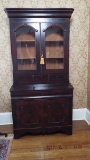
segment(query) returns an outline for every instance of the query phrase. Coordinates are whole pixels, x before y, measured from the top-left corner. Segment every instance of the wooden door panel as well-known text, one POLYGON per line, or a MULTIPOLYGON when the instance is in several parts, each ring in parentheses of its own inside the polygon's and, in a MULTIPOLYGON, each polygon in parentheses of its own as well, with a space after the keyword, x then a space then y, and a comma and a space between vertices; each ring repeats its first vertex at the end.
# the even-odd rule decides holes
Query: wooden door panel
POLYGON ((69 122, 68 118, 70 114, 70 110, 72 109, 69 109, 69 104, 68 99, 63 98, 59 99, 55 98, 56 99, 49 99, 43 102, 43 110, 46 116, 44 117, 46 117, 45 122, 48 127, 56 126, 60 126, 68 124, 68 120, 69 122))
POLYGON ((14 104, 14 109, 13 109, 14 111, 13 116, 15 116, 16 122, 14 123, 15 127, 19 127, 28 128, 32 127, 30 128, 40 127, 40 120, 41 122, 40 118, 40 114, 42 109, 41 108, 41 102, 37 100, 20 100, 13 102, 14 104))

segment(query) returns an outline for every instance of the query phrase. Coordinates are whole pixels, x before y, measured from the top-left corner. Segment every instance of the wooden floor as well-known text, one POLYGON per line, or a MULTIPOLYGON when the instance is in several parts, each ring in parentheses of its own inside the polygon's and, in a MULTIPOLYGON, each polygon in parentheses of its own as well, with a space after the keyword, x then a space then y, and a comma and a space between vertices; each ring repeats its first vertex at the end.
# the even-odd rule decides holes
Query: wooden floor
POLYGON ((73 123, 73 133, 71 136, 58 133, 58 134, 47 135, 29 136, 25 136, 19 139, 14 139, 13 142, 9 160, 90 160, 90 128, 85 121, 77 121, 73 123))

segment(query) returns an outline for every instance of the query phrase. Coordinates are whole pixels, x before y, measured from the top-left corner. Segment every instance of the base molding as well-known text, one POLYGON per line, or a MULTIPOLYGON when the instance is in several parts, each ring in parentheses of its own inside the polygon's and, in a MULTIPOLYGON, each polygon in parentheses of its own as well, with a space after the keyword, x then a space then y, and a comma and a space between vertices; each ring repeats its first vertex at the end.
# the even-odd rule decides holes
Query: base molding
MULTIPOLYGON (((88 124, 89 126, 90 124, 90 111, 86 108, 81 108, 79 109, 73 109, 73 118, 71 119, 76 120, 85 120, 88 124)), ((6 125, 13 124, 12 116, 12 112, 4 112, 6 113, 2 112, 4 113, 0 113, 0 125, 6 125)))
POLYGON ((90 110, 86 109, 86 121, 88 124, 89 126, 90 124, 90 110))
POLYGON ((12 112, 2 112, 4 113, 0 113, 0 125, 6 125, 13 124, 12 116, 12 112))

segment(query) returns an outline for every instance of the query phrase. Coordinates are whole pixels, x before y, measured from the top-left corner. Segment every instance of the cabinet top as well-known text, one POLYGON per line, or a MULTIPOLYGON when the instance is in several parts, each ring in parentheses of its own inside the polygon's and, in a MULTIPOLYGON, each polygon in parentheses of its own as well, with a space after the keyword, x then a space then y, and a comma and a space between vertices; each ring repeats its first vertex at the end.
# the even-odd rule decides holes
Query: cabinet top
POLYGON ((9 18, 46 18, 44 17, 53 18, 51 17, 56 18, 56 17, 59 18, 70 18, 72 13, 73 13, 74 9, 72 8, 5 8, 4 10, 7 14, 9 18))

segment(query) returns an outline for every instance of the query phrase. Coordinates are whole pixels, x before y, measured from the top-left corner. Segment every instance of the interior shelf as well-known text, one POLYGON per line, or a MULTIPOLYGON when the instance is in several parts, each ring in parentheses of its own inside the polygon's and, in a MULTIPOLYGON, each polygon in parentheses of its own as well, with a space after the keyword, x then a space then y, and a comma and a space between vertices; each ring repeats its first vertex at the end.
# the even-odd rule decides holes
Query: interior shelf
POLYGON ((52 40, 54 39, 48 40, 48 39, 44 41, 46 42, 62 42, 63 44, 64 40, 55 40, 57 39, 52 40))
POLYGON ((17 46, 17 58, 20 59, 27 59, 36 58, 36 48, 35 43, 30 43, 32 44, 28 43, 23 42, 25 43, 20 42, 22 43, 18 43, 17 46))
POLYGON ((60 58, 55 58, 57 59, 53 58, 49 58, 51 59, 46 59, 46 69, 64 69, 63 57, 62 59, 60 58))
POLYGON ((17 43, 23 42, 21 43, 27 42, 31 43, 29 42, 35 42, 35 40, 16 40, 17 43))
POLYGON ((23 57, 19 57, 18 55, 17 59, 20 60, 29 60, 36 59, 36 57, 32 56, 33 57, 28 57, 27 55, 23 57))
POLYGON ((62 63, 53 63, 55 62, 48 63, 47 61, 46 65, 46 69, 64 69, 64 64, 62 63))
POLYGON ((18 64, 18 70, 36 70, 36 64, 23 64, 25 65, 18 64))
POLYGON ((35 41, 35 33, 34 32, 30 32, 26 31, 28 30, 24 31, 24 28, 20 30, 18 30, 16 40, 19 41, 20 40, 21 41, 25 40, 23 41, 28 41, 26 40, 31 41, 35 41))
POLYGON ((59 31, 55 31, 57 32, 55 33, 54 34, 55 30, 53 31, 51 30, 50 32, 50 30, 46 32, 46 36, 45 40, 48 41, 53 41, 51 40, 58 41, 63 41, 64 39, 65 38, 61 35, 60 35, 59 31))
POLYGON ((36 59, 34 58, 30 59, 17 59, 18 64, 22 65, 26 64, 24 65, 29 64, 35 64, 36 63, 36 59))
POLYGON ((34 58, 30 59, 18 59, 18 70, 36 70, 36 59, 32 59, 34 58))
POLYGON ((60 53, 56 54, 58 53, 54 53, 50 52, 52 53, 46 52, 46 58, 64 58, 64 54, 60 53))

